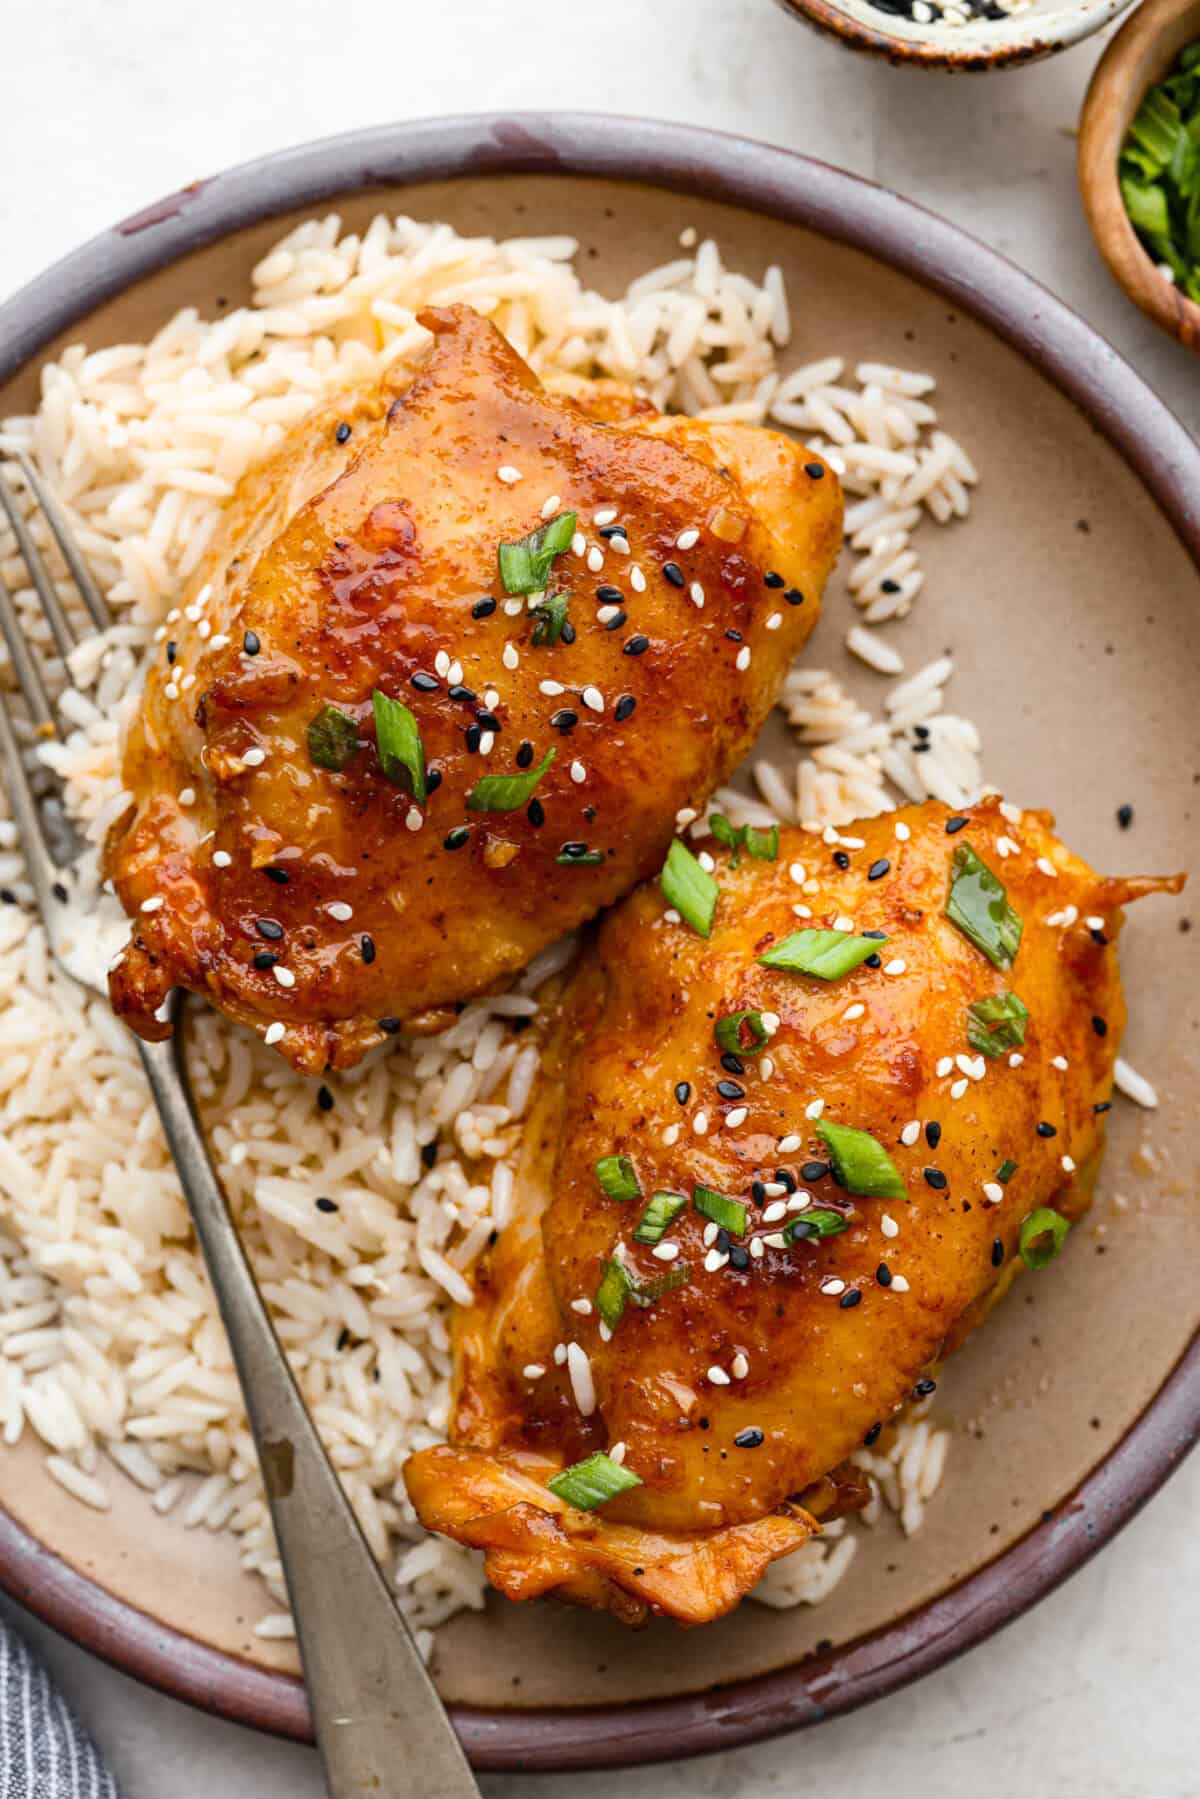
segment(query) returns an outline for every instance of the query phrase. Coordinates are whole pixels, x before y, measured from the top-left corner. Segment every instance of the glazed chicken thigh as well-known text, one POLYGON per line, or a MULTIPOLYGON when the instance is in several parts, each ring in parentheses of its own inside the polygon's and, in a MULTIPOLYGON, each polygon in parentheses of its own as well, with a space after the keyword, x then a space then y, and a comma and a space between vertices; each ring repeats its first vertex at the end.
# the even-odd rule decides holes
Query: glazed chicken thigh
POLYGON ((514 1599, 551 1591, 637 1619, 653 1609, 695 1623, 732 1607, 772 1559, 799 1545, 824 1515, 863 1503, 847 1461, 880 1435, 1028 1261, 1046 1259, 1090 1199, 1124 1017, 1115 946, 1124 902, 1179 881, 1100 878, 1053 837, 1048 815, 1005 808, 993 798, 958 816, 933 803, 851 827, 835 845, 791 829, 778 842, 714 845, 715 887, 697 866, 683 902, 649 883, 608 916, 570 984, 552 1037, 517 1192, 518 1216, 475 1270, 475 1301, 457 1323, 457 1396, 449 1445, 420 1452, 407 1467, 409 1491, 425 1524, 485 1549, 492 1582, 514 1599))
POLYGON ((110 982, 114 1008, 146 1037, 164 1034, 159 1009, 172 986, 191 988, 262 1033, 299 1069, 349 1066, 396 1028, 439 1029, 460 999, 503 982, 544 946, 619 897, 660 864, 681 808, 699 807, 746 751, 817 616, 822 586, 842 540, 837 477, 795 442, 759 429, 663 418, 623 389, 602 383, 549 394, 491 324, 459 305, 422 314, 434 346, 422 371, 341 395, 312 414, 241 486, 178 614, 173 615, 127 745, 123 778, 133 803, 109 841, 108 870, 135 926, 110 982))

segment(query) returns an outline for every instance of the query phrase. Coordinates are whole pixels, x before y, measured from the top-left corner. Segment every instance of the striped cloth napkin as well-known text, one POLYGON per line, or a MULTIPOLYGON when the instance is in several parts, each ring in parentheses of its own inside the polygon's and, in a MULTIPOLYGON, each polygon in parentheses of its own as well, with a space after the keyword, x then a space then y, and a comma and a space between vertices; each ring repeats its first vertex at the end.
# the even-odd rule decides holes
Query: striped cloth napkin
POLYGON ((120 1799, 115 1783, 99 1759, 95 1747, 41 1666, 6 1624, 0 1620, 0 1799, 120 1799))

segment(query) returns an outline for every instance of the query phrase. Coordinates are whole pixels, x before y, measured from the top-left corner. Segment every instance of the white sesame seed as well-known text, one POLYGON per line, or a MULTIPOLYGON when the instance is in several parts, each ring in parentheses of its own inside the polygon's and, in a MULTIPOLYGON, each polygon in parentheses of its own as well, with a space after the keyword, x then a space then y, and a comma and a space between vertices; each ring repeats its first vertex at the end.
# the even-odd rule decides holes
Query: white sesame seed
POLYGON ((950 1092, 950 1097, 955 1100, 960 1099, 967 1090, 969 1083, 966 1077, 956 1081, 951 1085, 950 1092))
POLYGON ((285 1034, 285 1025, 281 1022, 276 1021, 268 1026, 264 1034, 264 1043, 270 1047, 282 1039, 285 1034))
POLYGON ((186 693, 195 685, 196 677, 194 673, 185 674, 179 683, 179 688, 181 693, 186 693))
POLYGON ((1066 1071, 1070 1065, 1067 1057, 1061 1055, 1057 1055, 1052 1058, 1052 1065, 1061 1071, 1066 1071))
POLYGON ((222 850, 218 850, 213 853, 212 859, 213 865, 219 868, 225 868, 231 866, 232 862, 232 857, 229 852, 222 850))
POLYGON ((835 846, 839 841, 839 836, 836 828, 832 825, 826 825, 822 832, 822 842, 829 846, 835 846))
POLYGON ((586 772, 585 765, 577 759, 572 761, 569 771, 571 780, 577 784, 583 784, 586 779, 586 772))
MULTIPOLYGON (((784 1136, 778 1143, 778 1153, 785 1155, 791 1154, 800 1149, 802 1140, 799 1134, 791 1133, 784 1136)), ((808 1116, 813 1117, 819 1116, 819 1112, 814 1114, 810 1109, 808 1116)), ((819 1105, 823 1105, 823 1102, 815 1102, 819 1105)))
POLYGON ((911 835, 910 827, 902 819, 895 823, 894 830, 894 834, 897 840, 903 842, 909 840, 911 835))
POLYGON ((541 509, 541 516, 545 519, 549 519, 558 513, 561 505, 560 496, 552 493, 544 502, 541 509))
POLYGON ((806 879, 806 871, 804 865, 798 862, 790 865, 788 870, 789 876, 793 883, 802 887, 806 879))
POLYGON ((765 628, 769 631, 776 631, 781 627, 783 620, 783 615, 779 612, 775 612, 769 616, 765 622, 765 628))
POLYGON ((884 1213, 881 1217, 881 1232, 887 1239, 895 1239, 899 1233, 899 1225, 890 1214, 884 1213))
POLYGON ((787 1204, 782 1200, 776 1200, 767 1206, 762 1213, 761 1222, 766 1225, 774 1224, 783 1220, 787 1214, 787 1204))
POLYGON ((938 1078, 944 1078, 952 1072, 954 1067, 954 1061, 952 1057, 947 1056, 940 1058, 936 1066, 936 1074, 938 1078))
POLYGON ((739 672, 743 672, 749 667, 751 659, 751 651, 749 645, 743 645, 739 651, 735 660, 735 667, 739 672))
POLYGON ((845 932, 853 932, 855 927, 853 919, 846 915, 841 915, 835 919, 833 927, 835 930, 845 932))
POLYGON ((901 1275, 893 1275, 893 1277, 889 1291, 901 1293, 909 1291, 909 1283, 905 1277, 901 1275))
POLYGON ((139 910, 144 914, 151 914, 161 909, 165 903, 165 896, 158 894, 148 898, 141 903, 139 910))
POLYGON ((857 1002, 846 1009, 843 1015, 845 1021, 853 1021, 863 1016, 866 1009, 863 1003, 857 1002))
POLYGON ((486 731, 481 734, 480 741, 478 747, 478 753, 482 756, 487 756, 490 752, 494 745, 495 739, 495 733, 490 731, 486 731))
POLYGON ((436 653, 434 665, 436 674, 443 678, 447 678, 450 667, 450 658, 446 650, 440 650, 436 653))
POLYGON ((786 1236, 781 1232, 774 1232, 763 1235, 759 1240, 767 1246, 784 1250, 788 1245, 786 1236))
POLYGON ((714 1364, 707 1369, 707 1378, 713 1385, 724 1386, 730 1385, 730 1376, 723 1368, 714 1364))
POLYGON ((676 547, 681 550, 691 549, 699 540, 700 533, 698 529, 690 527, 679 533, 676 539, 676 547))
POLYGON ((665 921, 673 925, 681 923, 682 917, 676 908, 668 908, 663 915, 665 921))
POLYGON ((842 835, 836 838, 836 841, 843 847, 850 850, 856 850, 865 847, 865 840, 861 838, 842 835))
POLYGON ((553 1353, 553 1358, 556 1365, 561 1366, 567 1361, 567 1345, 562 1342, 555 1345, 553 1353))
POLYGON ((286 989, 291 988, 295 985, 295 973, 282 964, 275 964, 272 972, 278 984, 286 989))
POLYGON ((499 692, 493 686, 485 690, 484 701, 485 705, 488 709, 492 709, 499 704, 500 698, 499 692))
POLYGON ((846 1283, 838 1277, 829 1277, 821 1282, 820 1290, 824 1294, 831 1296, 838 1296, 846 1290, 846 1283))
POLYGON ((616 532, 607 539, 609 549, 621 555, 627 556, 631 553, 628 539, 623 532, 616 532))
POLYGON ((407 810, 405 821, 408 831, 415 833, 421 830, 424 820, 424 816, 419 807, 414 805, 407 810))
POLYGON ((751 1240, 749 1247, 749 1252, 752 1258, 756 1260, 761 1259, 765 1251, 763 1240, 757 1237, 751 1240))
POLYGON ((202 616, 203 610, 203 606, 197 603, 194 603, 185 609, 184 616, 189 622, 197 622, 202 616))
POLYGON ((715 1243, 720 1227, 713 1221, 709 1221, 705 1226, 702 1235, 702 1241, 705 1248, 710 1248, 715 1243))
POLYGON ((583 689, 581 696, 584 704, 590 709, 599 713, 603 713, 605 704, 603 696, 595 686, 588 686, 583 689))
POLYGON ((731 1373, 736 1380, 744 1380, 749 1372, 749 1362, 744 1353, 738 1351, 731 1363, 731 1373))
POLYGON ((670 1241, 663 1241, 654 1246, 652 1253, 657 1259, 664 1261, 674 1260, 680 1252, 678 1243, 670 1241))
POLYGON ((1002 859, 1019 854, 1019 845, 1012 839, 1006 835, 1002 835, 997 840, 997 850, 1002 859))
POLYGON ((607 624, 618 615, 620 608, 613 604, 606 604, 599 608, 596 615, 597 621, 603 624, 607 624))
POLYGON ((180 806, 186 808, 190 807, 195 803, 196 795, 194 788, 189 786, 182 789, 179 794, 178 798, 180 806))
POLYGON ((602 551, 594 545, 587 553, 586 560, 586 566, 593 573, 599 573, 604 567, 604 557, 602 551))
POLYGON ((515 646, 511 643, 506 643, 502 652, 502 661, 504 666, 512 672, 519 667, 519 654, 515 646))
POLYGON ((918 1140, 921 1133, 921 1126, 919 1120, 913 1120, 906 1123, 900 1134, 900 1142, 906 1146, 913 1146, 918 1140))
POLYGON ((694 581, 689 585, 689 595, 697 609, 703 609, 705 602, 705 592, 701 583, 694 581))
POLYGON ((764 1192, 768 1197, 773 1198, 785 1195, 788 1190, 785 1183, 772 1180, 763 1183, 764 1192))
POLYGON ((167 627, 164 625, 157 628, 154 633, 153 640, 156 643, 161 643, 167 638, 167 627))
POLYGON ((578 1314, 582 1316, 586 1316, 591 1314, 593 1309, 591 1300, 586 1298, 577 1298, 571 1302, 571 1309, 578 1314))
POLYGON ((540 1379, 546 1372, 544 1365, 539 1363, 527 1363, 523 1369, 523 1375, 526 1379, 533 1380, 540 1379))
POLYGON ((631 586, 635 592, 641 593, 646 591, 647 582, 644 574, 639 565, 633 564, 630 569, 629 577, 631 586))
POLYGON ((998 809, 1007 822, 1013 825, 1020 824, 1022 817, 1021 809, 1008 801, 1001 801, 998 809))
POLYGON ((598 1334, 602 1343, 607 1343, 611 1341, 612 1337, 612 1331, 610 1326, 602 1320, 598 1323, 598 1334))
POLYGON ((180 690, 176 682, 172 681, 165 684, 164 691, 165 697, 172 700, 178 699, 180 690))
POLYGON ((327 908, 328 914, 338 922, 347 922, 353 917, 353 908, 349 903, 342 901, 335 901, 328 904, 327 908))
POLYGON ((1085 918, 1085 924, 1088 929, 1094 931, 1101 931, 1105 929, 1106 920, 1101 915, 1090 915, 1085 918))
POLYGON ((779 1015, 769 1011, 763 1011, 760 1015, 763 1028, 768 1036, 774 1035, 779 1029, 781 1025, 781 1019, 779 1015))
MULTIPOLYGON (((585 1417, 591 1416, 596 1406, 596 1397, 588 1355, 578 1343, 570 1343, 567 1347, 567 1364, 574 1397, 580 1414, 585 1417)), ((590 1312, 590 1302, 585 1302, 590 1312)))
POLYGON ((260 747, 253 746, 245 751, 242 760, 245 767, 254 768, 264 765, 266 758, 266 751, 260 747))
POLYGON ((677 830, 682 830, 699 816, 697 809, 690 807, 683 807, 677 811, 675 821, 677 830))
POLYGON ((610 1446, 608 1451, 609 1459, 621 1466, 625 1462, 627 1447, 624 1441, 619 1441, 610 1446))
POLYGON ((582 532, 576 531, 572 539, 571 548, 573 553, 579 557, 583 557, 587 548, 586 539, 582 532))
POLYGON ((969 1076, 971 1075, 974 1065, 973 1059, 962 1052, 955 1056, 955 1063, 960 1072, 969 1076))
POLYGON ((700 1110, 694 1116, 692 1122, 693 1133, 697 1135, 703 1135, 707 1133, 708 1127, 708 1117, 706 1111, 700 1110))
POLYGON ((679 1123, 674 1123, 663 1129, 662 1140, 665 1147, 672 1147, 678 1140, 681 1129, 679 1123))
POLYGON ((788 1212, 797 1212, 808 1208, 812 1203, 812 1195, 806 1191, 801 1190, 787 1198, 786 1204, 788 1212))
POLYGON ((701 868, 708 873, 712 873, 715 868, 715 863, 713 857, 706 851, 701 850, 697 856, 697 860, 701 868))
POLYGON ((514 485, 522 479, 521 472, 512 465, 501 465, 497 470, 498 479, 508 485, 514 485))
POLYGON ((462 683, 464 673, 461 661, 455 660, 451 662, 448 672, 447 678, 451 685, 457 685, 462 683))
POLYGON ((1065 921, 1067 913, 1063 910, 1058 910, 1046 916, 1045 922, 1048 928, 1055 928, 1061 926, 1065 921))
POLYGON ((813 1121, 820 1119, 823 1113, 825 1103, 824 1099, 819 1098, 809 1103, 805 1111, 806 1118, 813 1121))
POLYGON ((709 1251, 705 1258, 704 1267, 705 1272, 712 1273, 717 1272, 728 1264, 730 1257, 726 1254, 714 1248, 709 1251))
POLYGON ((1073 1173, 1076 1168, 1076 1164, 1073 1158, 1068 1154, 1064 1154, 1061 1158, 1061 1165, 1064 1171, 1068 1173, 1073 1173))
POLYGON ((1037 858, 1036 865, 1039 871, 1051 878, 1057 878, 1057 870, 1054 864, 1045 856, 1037 858))
POLYGON ((231 640, 228 636, 222 633, 218 633, 211 638, 210 647, 213 651, 217 651, 227 647, 231 640))
POLYGON ((890 960, 884 965, 883 972, 889 976, 899 976, 907 971, 907 964, 905 960, 897 957, 890 960))
POLYGON ((811 908, 802 903, 798 902, 793 904, 791 909, 794 915, 803 919, 811 919, 813 915, 811 908))
POLYGON ((559 697, 565 692, 565 687, 559 682, 552 679, 542 679, 539 684, 539 692, 546 697, 559 697))
POLYGON ((210 637, 212 629, 211 624, 206 620, 201 620, 197 627, 197 634, 202 640, 206 640, 210 637))
POLYGON ((593 523, 598 527, 603 527, 612 524, 616 521, 618 515, 616 507, 606 507, 593 512, 593 523))
POLYGON ((982 1191, 985 1198, 990 1204, 1000 1204, 1005 1194, 1003 1187, 999 1182, 987 1181, 982 1184, 982 1191))
POLYGON ((1023 1064, 1024 1056, 1019 1052, 1012 1052, 1008 1059, 1008 1065, 1012 1068, 1018 1068, 1023 1064))
POLYGON ((1078 919, 1078 909, 1073 905, 1068 905, 1065 909, 1062 916, 1062 924, 1065 929, 1074 925, 1078 919))
POLYGON ((760 1078, 763 1082, 769 1081, 773 1076, 775 1069, 773 1058, 763 1055, 757 1065, 760 1078))
POLYGON ((743 1106, 732 1109, 726 1116, 724 1121, 727 1128, 735 1129, 745 1122, 749 1109, 743 1106))

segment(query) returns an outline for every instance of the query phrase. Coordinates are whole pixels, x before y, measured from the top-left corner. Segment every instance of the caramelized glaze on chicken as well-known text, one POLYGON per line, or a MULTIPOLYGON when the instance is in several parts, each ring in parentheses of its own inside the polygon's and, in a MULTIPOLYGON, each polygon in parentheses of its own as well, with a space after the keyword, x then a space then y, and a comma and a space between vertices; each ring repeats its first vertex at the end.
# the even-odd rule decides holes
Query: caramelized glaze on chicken
MULTIPOLYGON (((408 1489, 425 1524, 485 1549, 492 1581, 514 1599, 549 1590, 635 1618, 652 1609, 695 1623, 732 1607, 770 1560, 803 1542, 818 1515, 856 1502, 837 1493, 848 1457, 892 1422, 916 1386, 969 1331, 1019 1268, 1022 1222, 1044 1207, 1071 1221, 1089 1204, 1124 1017, 1115 946, 1124 902, 1179 881, 1100 878, 1053 837, 1049 816, 1028 811, 1014 824, 993 799, 956 818, 935 803, 851 827, 864 847, 838 851, 802 831, 784 831, 773 862, 714 848, 720 892, 710 939, 671 915, 657 885, 646 885, 606 919, 570 986, 550 1052, 518 1189, 519 1215, 476 1269, 476 1300, 457 1323, 457 1398, 449 1446, 419 1453, 407 1466, 408 1489), (998 966, 947 913, 948 895, 971 851, 1000 879, 1022 928, 1012 966, 998 966), (638 1484, 594 1510, 578 1510, 543 1489, 554 1473, 615 1445, 638 1484), (759 960, 799 930, 853 933, 867 959, 833 979, 764 965, 759 960), (655 1246, 637 1239, 639 1220, 654 1194, 677 1195, 680 1208, 655 1246), (595 1164, 624 1156, 641 1197, 615 1201, 600 1185, 595 1164), (736 1202, 720 1224, 698 1207, 697 1188, 736 1202), (720 1021, 740 1012, 739 1050, 722 1050, 714 1034, 720 1021), (875 1147, 836 1138, 837 1126, 865 1133, 875 1147)), ((974 914, 1003 959, 1003 908, 976 884, 974 914)))
POLYGON ((505 980, 548 943, 620 896, 661 862, 680 808, 699 805, 746 751, 818 613, 821 589, 841 542, 838 481, 812 453, 766 430, 663 418, 611 383, 550 395, 493 327, 463 306, 421 315, 436 339, 428 364, 403 388, 396 376, 318 409, 241 487, 155 665, 125 753, 124 781, 135 802, 109 843, 109 870, 135 929, 110 982, 114 1008, 146 1037, 164 1033, 156 1013, 171 987, 187 986, 266 1034, 298 1068, 346 1067, 399 1025, 436 1030, 455 1002, 505 980), (498 578, 498 552, 563 513, 576 513, 578 536, 552 563, 548 591, 566 596, 556 624, 498 578), (411 768, 378 753, 373 694, 410 709, 430 781, 421 802, 411 768), (539 768, 554 761, 513 811, 468 806, 481 777, 539 768), (308 729, 328 706, 341 715, 343 767, 315 763, 308 729))

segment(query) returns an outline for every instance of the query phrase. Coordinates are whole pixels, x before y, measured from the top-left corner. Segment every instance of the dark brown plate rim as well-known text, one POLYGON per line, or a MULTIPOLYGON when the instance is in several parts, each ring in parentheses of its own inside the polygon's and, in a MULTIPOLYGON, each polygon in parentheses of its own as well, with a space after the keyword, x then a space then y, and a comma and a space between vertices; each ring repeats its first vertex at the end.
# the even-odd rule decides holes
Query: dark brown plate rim
MULTIPOLYGON (((185 188, 93 239, 0 306, 0 380, 5 380, 75 320, 154 270, 251 222, 363 189, 487 174, 544 173, 634 181, 724 201, 796 223, 861 249, 930 287, 996 332, 1067 394, 1140 476, 1200 569, 1200 448, 1152 391, 1091 327, 1013 265, 950 223, 878 186, 789 151, 693 127, 614 116, 557 113, 459 116, 385 126, 289 149, 185 188)), ((633 1705, 532 1711, 455 1709, 454 1720, 475 1767, 484 1770, 563 1770, 633 1765, 732 1747, 823 1720, 895 1690, 981 1641, 1051 1591, 1126 1524, 1200 1438, 1200 1337, 1199 1332, 1150 1404, 1107 1458, 1032 1531, 978 1572, 875 1633, 785 1670, 697 1694, 633 1705)), ((201 1644, 111 1595, 0 1512, 0 1587, 44 1621, 133 1676, 225 1719, 309 1741, 311 1722, 301 1682, 201 1644)))

